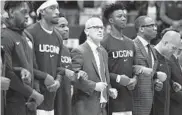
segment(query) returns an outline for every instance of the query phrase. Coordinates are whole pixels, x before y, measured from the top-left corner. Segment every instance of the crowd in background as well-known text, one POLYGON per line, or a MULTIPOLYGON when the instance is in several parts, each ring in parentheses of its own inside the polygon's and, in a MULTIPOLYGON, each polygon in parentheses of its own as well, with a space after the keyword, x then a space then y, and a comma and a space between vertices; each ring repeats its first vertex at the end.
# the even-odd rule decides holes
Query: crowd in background
POLYGON ((45 1, 18 1, 17 3, 10 1, 6 1, 4 7, 5 12, 1 16, 1 27, 2 31, 1 40, 1 75, 6 77, 1 77, 3 87, 2 88, 1 108, 5 115, 96 115, 180 115, 182 111, 182 54, 182 1, 176 1, 111 1, 64 1, 49 0, 45 1), (79 39, 81 44, 77 47, 72 49, 67 48, 65 44, 69 38, 69 28, 73 26, 81 26, 85 27, 79 39), (129 25, 136 29, 136 36, 130 38, 124 35, 123 30, 129 25))

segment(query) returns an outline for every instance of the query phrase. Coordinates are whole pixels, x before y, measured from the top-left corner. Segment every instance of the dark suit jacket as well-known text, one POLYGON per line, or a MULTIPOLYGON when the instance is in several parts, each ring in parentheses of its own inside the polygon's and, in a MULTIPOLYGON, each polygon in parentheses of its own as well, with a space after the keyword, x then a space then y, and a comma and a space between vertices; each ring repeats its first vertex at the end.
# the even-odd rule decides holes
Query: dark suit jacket
MULTIPOLYGON (((76 115, 98 115, 98 114, 100 110, 100 92, 98 92, 94 90, 95 86, 96 83, 101 81, 99 75, 96 63, 91 49, 89 45, 85 42, 85 43, 81 45, 77 48, 72 50, 71 54, 72 58, 72 66, 75 71, 80 70, 81 70, 85 71, 88 75, 88 81, 84 81, 82 80, 81 79, 80 84, 76 84, 77 89, 76 90, 74 93, 73 98, 73 114, 76 115)), ((104 58, 105 70, 106 70, 105 74, 108 87, 110 87, 110 81, 108 69, 108 58, 107 53, 103 47, 102 51, 104 58)))
MULTIPOLYGON (((138 82, 133 91, 133 97, 134 101, 133 106, 133 111, 134 115, 149 115, 152 107, 153 99, 153 93, 154 95, 153 86, 153 75, 149 77, 148 75, 148 77, 142 74, 139 74, 138 77, 138 82)), ((140 38, 135 38, 134 41, 136 51, 135 54, 134 65, 141 65, 150 68, 153 66, 148 64, 150 63, 149 62, 148 55, 142 43, 139 39, 140 38)), ((155 54, 153 50, 152 51, 154 58, 154 68, 157 67, 157 59, 155 54)), ((155 73, 155 68, 154 71, 153 73, 155 73)))
MULTIPOLYGON (((170 105, 170 115, 181 115, 182 111, 182 91, 178 91, 180 92, 171 92, 170 105)), ((172 55, 170 62, 171 60, 171 71, 172 69, 171 74, 171 79, 176 82, 177 82, 182 85, 182 71, 180 67, 179 63, 175 57, 173 56, 172 55)))

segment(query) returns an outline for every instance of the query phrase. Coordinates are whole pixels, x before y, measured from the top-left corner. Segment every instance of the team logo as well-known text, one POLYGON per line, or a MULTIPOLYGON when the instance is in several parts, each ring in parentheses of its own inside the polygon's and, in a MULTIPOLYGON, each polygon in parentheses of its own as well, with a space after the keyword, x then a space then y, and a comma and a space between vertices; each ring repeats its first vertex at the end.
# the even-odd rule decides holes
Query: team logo
POLYGON ((60 48, 57 46, 46 44, 39 44, 39 51, 41 52, 54 53, 59 54, 60 48))
MULTIPOLYGON (((133 51, 131 50, 119 50, 121 51, 116 51, 112 52, 112 57, 115 59, 121 57, 133 57, 133 51)), ((127 60, 126 59, 126 61, 127 61, 127 60)))
POLYGON ((64 63, 71 63, 71 57, 65 56, 61 56, 61 62, 64 63))

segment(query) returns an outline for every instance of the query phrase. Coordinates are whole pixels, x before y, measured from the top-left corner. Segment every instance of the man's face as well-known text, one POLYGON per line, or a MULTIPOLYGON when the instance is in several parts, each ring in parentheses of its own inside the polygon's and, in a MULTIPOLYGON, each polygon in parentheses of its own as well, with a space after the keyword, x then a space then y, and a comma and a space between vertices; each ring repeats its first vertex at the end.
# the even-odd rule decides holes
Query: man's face
POLYGON ((175 44, 171 43, 168 42, 166 45, 166 50, 170 56, 176 52, 178 48, 177 47, 175 44))
POLYGON ((69 38, 69 34, 68 21, 63 17, 59 18, 59 19, 57 27, 59 30, 63 38, 63 40, 67 40, 69 38))
POLYGON ((113 12, 110 19, 113 20, 109 22, 119 29, 124 29, 126 26, 127 20, 126 15, 126 11, 124 10, 117 10, 113 12))
POLYGON ((171 37, 172 41, 166 42, 165 45, 165 52, 168 53, 169 56, 173 55, 174 53, 175 55, 175 51, 176 53, 180 47, 179 46, 181 45, 181 41, 180 36, 179 34, 175 34, 175 35, 171 37), (175 38, 175 39, 174 40, 174 38, 175 38))
POLYGON ((98 42, 102 41, 104 32, 104 28, 103 24, 101 20, 93 20, 89 27, 86 28, 86 31, 88 35, 93 41, 97 41, 98 42))
POLYGON ((49 22, 53 24, 58 24, 59 16, 59 10, 58 5, 54 5, 50 6, 44 9, 42 15, 43 13, 44 18, 49 22))
POLYGON ((152 18, 148 17, 146 18, 145 19, 145 20, 143 24, 142 23, 141 28, 143 28, 143 33, 146 38, 150 40, 151 40, 156 37, 157 33, 157 27, 154 20, 152 18))
POLYGON ((27 27, 27 24, 29 15, 30 9, 27 3, 22 3, 22 5, 14 9, 13 8, 13 13, 12 14, 14 17, 16 27, 23 29, 27 27))

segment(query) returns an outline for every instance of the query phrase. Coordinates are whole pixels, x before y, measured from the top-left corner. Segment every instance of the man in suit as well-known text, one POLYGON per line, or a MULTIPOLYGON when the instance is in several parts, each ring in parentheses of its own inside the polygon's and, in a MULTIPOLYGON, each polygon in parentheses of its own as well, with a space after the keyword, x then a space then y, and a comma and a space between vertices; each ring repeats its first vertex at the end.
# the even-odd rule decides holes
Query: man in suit
POLYGON ((135 27, 137 32, 137 36, 134 40, 135 47, 136 53, 135 51, 134 68, 134 74, 138 75, 137 76, 137 84, 134 90, 133 91, 133 97, 134 101, 133 106, 133 111, 134 115, 149 115, 152 107, 154 91, 154 84, 152 83, 156 82, 156 90, 161 90, 162 86, 162 81, 164 81, 166 77, 166 74, 161 72, 160 71, 156 73, 156 71, 157 59, 153 49, 150 45, 150 41, 156 36, 157 32, 157 30, 155 22, 153 19, 147 16, 141 16, 137 18, 135 22, 135 27), (142 67, 142 69, 140 68, 139 70, 141 71, 136 71, 138 68, 138 66, 142 67), (155 81, 154 79, 154 75, 156 76, 155 81))
MULTIPOLYGON (((177 51, 172 56, 170 60, 171 64, 171 70, 172 68, 171 75, 171 79, 176 82, 180 84, 181 86, 182 84, 182 70, 180 66, 179 60, 180 56, 181 53, 182 55, 182 42, 181 44, 177 51)), ((181 115, 182 111, 182 90, 181 90, 177 92, 173 91, 173 93, 171 90, 170 106, 170 115, 181 115)))
POLYGON ((117 93, 116 89, 111 88, 110 83, 110 79, 108 69, 108 58, 107 53, 104 48, 100 45, 100 42, 103 38, 103 29, 104 29, 102 21, 98 18, 96 17, 92 17, 86 22, 85 27, 85 32, 87 36, 87 41, 83 44, 72 50, 71 54, 72 58, 72 66, 75 71, 81 70, 85 71, 88 75, 88 79, 87 81, 80 79, 80 84, 77 85, 77 89, 75 91, 73 95, 73 114, 76 115, 105 115, 107 114, 105 108, 105 106, 108 101, 108 95, 112 97, 112 98, 116 98, 117 97, 117 93))
POLYGON ((161 41, 155 46, 156 56, 157 54, 158 63, 157 70, 166 73, 167 77, 166 81, 163 84, 163 89, 159 92, 156 91, 154 95, 154 103, 153 110, 151 114, 154 115, 169 115, 170 105, 170 100, 171 92, 179 92, 177 91, 181 90, 181 85, 172 79, 171 80, 171 75, 172 71, 173 71, 171 67, 172 67, 170 60, 171 57, 181 44, 180 43, 180 34, 177 32, 173 30, 168 30, 170 31, 166 31, 162 37, 161 41))

